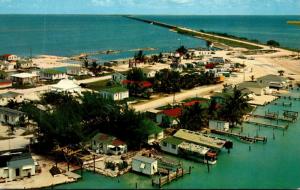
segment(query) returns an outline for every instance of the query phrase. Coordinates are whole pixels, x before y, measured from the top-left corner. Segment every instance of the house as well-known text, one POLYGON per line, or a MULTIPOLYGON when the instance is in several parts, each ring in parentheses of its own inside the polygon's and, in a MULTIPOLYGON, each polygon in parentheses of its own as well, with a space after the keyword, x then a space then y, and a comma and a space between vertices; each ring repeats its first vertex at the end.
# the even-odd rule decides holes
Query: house
POLYGON ((44 69, 46 70, 41 70, 40 73, 40 77, 41 79, 52 80, 66 79, 67 77, 67 76, 66 72, 61 71, 53 69, 44 69))
POLYGON ((5 124, 13 125, 17 125, 21 119, 21 117, 23 117, 26 115, 23 112, 4 107, 0 107, 0 122, 4 123, 5 124))
POLYGON ((91 141, 91 146, 92 150, 99 154, 109 154, 118 155, 123 154, 127 152, 127 147, 126 143, 121 140, 117 139, 116 137, 101 133, 99 133, 93 137, 91 141))
POLYGON ((0 61, 0 68, 1 70, 10 71, 14 70, 15 68, 16 63, 11 63, 7 61, 0 61))
POLYGON ((104 98, 111 99, 115 101, 118 101, 123 100, 127 98, 129 98, 129 90, 125 88, 117 86, 117 87, 108 88, 100 91, 100 93, 104 98))
POLYGON ((229 122, 217 120, 209 120, 209 129, 214 129, 218 130, 227 131, 229 130, 229 122))
POLYGON ((116 72, 118 73, 113 73, 112 76, 112 80, 116 82, 116 83, 120 83, 125 80, 127 79, 126 75, 125 75, 121 73, 116 72))
POLYGON ((171 125, 172 126, 176 125, 178 124, 178 120, 182 113, 182 108, 171 108, 173 109, 164 110, 158 113, 156 117, 156 122, 159 124, 167 123, 171 125))
POLYGON ((50 91, 61 92, 81 92, 82 89, 78 84, 77 85, 75 80, 64 79, 60 81, 57 84, 50 86, 50 91))
POLYGON ((38 81, 39 83, 39 76, 37 74, 33 73, 20 73, 12 75, 11 74, 11 78, 13 82, 14 83, 18 85, 27 85, 25 84, 35 85, 38 81))
POLYGON ((20 60, 20 59, 17 55, 9 54, 3 54, 5 55, 1 55, 0 58, 2 60, 11 62, 14 61, 20 60))
POLYGON ((68 75, 77 76, 81 76, 88 75, 88 70, 84 68, 80 67, 72 66, 69 67, 68 68, 67 66, 66 71, 68 75))
POLYGON ((24 178, 25 177, 30 177, 35 175, 36 173, 36 166, 34 161, 30 153, 23 153, 21 154, 17 154, 1 155, 0 158, 0 178, 3 178, 9 180, 7 181, 11 181, 24 178))
POLYGON ((0 89, 12 87, 12 81, 8 80, 0 80, 0 89))
POLYGON ((266 85, 266 84, 253 81, 248 81, 246 82, 245 82, 238 84, 238 89, 242 90, 243 89, 247 89, 256 95, 259 96, 267 94, 270 94, 271 92, 271 91, 268 85, 266 85))
POLYGON ((23 94, 10 91, 9 91, 5 93, 1 93, 0 96, 0 106, 4 106, 8 104, 11 100, 12 101, 19 103, 23 101, 24 100, 24 96, 23 94))
POLYGON ((33 67, 33 63, 32 60, 27 59, 25 60, 19 60, 17 61, 15 66, 16 68, 27 69, 33 67))
POLYGON ((218 65, 219 64, 224 64, 225 62, 224 58, 222 57, 214 57, 210 58, 208 62, 212 64, 218 65))
POLYGON ((141 173, 147 175, 151 175, 149 176, 156 174, 158 171, 158 161, 152 158, 141 156, 136 156, 132 158, 132 169, 133 171, 141 173))
POLYGON ((143 68, 142 70, 144 74, 145 77, 148 78, 154 78, 156 74, 156 72, 158 71, 147 68, 143 68))
POLYGON ((289 81, 287 78, 281 76, 270 74, 271 75, 262 76, 264 77, 257 78, 257 83, 268 86, 271 88, 284 88, 288 85, 289 81))
POLYGON ((162 140, 160 143, 161 150, 162 150, 169 153, 177 155, 179 154, 179 145, 184 142, 184 141, 178 138, 176 138, 172 136, 171 136, 169 137, 168 137, 162 140))
POLYGON ((145 135, 146 133, 147 137, 144 141, 146 143, 150 145, 151 145, 156 142, 157 142, 164 138, 164 132, 162 128, 158 127, 155 123, 150 120, 147 119, 143 121, 143 126, 146 126, 145 135))

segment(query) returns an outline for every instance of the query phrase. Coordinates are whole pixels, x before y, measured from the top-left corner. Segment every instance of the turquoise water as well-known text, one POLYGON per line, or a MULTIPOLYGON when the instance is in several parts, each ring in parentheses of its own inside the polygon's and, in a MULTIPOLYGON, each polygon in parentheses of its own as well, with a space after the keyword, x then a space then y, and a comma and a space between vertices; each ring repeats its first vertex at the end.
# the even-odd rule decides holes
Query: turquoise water
MULTIPOLYGON (((256 126, 245 124, 243 134, 253 136, 257 134, 268 137, 267 144, 259 143, 251 145, 251 151, 249 151, 249 144, 245 144, 233 139, 234 147, 229 155, 224 149, 218 157, 218 163, 212 167, 210 173, 208 173, 206 165, 184 160, 184 166, 187 170, 189 166, 193 167, 191 175, 187 175, 181 179, 163 187, 164 189, 181 188, 187 189, 200 188, 229 188, 233 189, 244 188, 275 188, 279 189, 286 188, 300 188, 300 166, 299 162, 300 158, 300 148, 299 144, 300 126, 300 119, 295 123, 291 124, 287 131, 278 130, 274 130, 275 139, 273 139, 273 129, 260 127, 260 131, 256 126)), ((69 189, 78 188, 99 188, 103 189, 116 188, 135 188, 135 183, 138 183, 138 188, 151 188, 151 178, 131 173, 125 175, 116 180, 88 172, 84 172, 83 179, 77 183, 57 186, 56 189, 65 188, 69 189)), ((300 101, 292 101, 293 105, 291 108, 272 105, 270 104, 264 107, 258 107, 255 112, 259 114, 264 114, 266 110, 273 111, 280 111, 281 115, 283 110, 300 111, 300 101)), ((276 122, 267 120, 260 120, 262 121, 276 124, 276 122)), ((281 102, 286 101, 280 98, 277 102, 281 102)), ((299 95, 299 92, 293 92, 294 94, 299 95)))

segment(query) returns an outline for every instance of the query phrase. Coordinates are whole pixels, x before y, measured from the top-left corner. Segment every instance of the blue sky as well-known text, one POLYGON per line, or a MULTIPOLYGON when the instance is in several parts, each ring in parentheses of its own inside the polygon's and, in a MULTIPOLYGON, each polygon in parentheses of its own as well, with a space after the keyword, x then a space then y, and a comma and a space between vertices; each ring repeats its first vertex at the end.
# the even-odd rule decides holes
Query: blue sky
POLYGON ((300 0, 0 0, 0 14, 30 13, 31 14, 186 14, 209 15, 287 15, 300 15, 300 0))

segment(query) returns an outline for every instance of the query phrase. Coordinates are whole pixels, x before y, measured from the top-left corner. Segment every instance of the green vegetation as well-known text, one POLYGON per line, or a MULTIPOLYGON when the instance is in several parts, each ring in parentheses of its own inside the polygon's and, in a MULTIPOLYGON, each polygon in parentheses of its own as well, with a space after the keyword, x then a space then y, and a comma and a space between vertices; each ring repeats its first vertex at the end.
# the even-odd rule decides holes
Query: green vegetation
POLYGON ((146 80, 145 74, 144 73, 142 69, 140 68, 133 68, 129 70, 127 74, 127 80, 136 81, 142 81, 146 80))
POLYGON ((291 25, 295 25, 300 26, 300 21, 288 21, 287 23, 291 25))
POLYGON ((7 74, 5 71, 0 70, 0 78, 1 80, 6 79, 8 75, 7 74))
POLYGON ((154 91, 159 92, 169 93, 180 92, 180 76, 179 72, 168 70, 170 69, 164 69, 157 73, 156 74, 154 80, 154 91))
POLYGON ((86 84, 86 88, 97 91, 99 91, 103 89, 107 88, 107 82, 108 84, 109 80, 99 80, 101 81, 91 82, 93 83, 88 83, 86 84))
POLYGON ((114 86, 116 87, 106 88, 102 90, 110 93, 127 92, 125 91, 129 90, 125 88, 120 86, 114 86))
POLYGON ((134 58, 135 61, 144 62, 145 62, 145 59, 146 57, 143 51, 141 50, 139 51, 137 52, 139 53, 135 53, 134 58))
POLYGON ((63 74, 64 72, 54 69, 46 69, 41 71, 44 72, 42 73, 54 75, 55 74, 63 74))
POLYGON ((184 109, 180 118, 180 127, 185 129, 192 130, 196 130, 196 131, 204 127, 207 127, 208 125, 208 118, 209 120, 207 109, 202 107, 199 103, 197 103, 192 106, 184 108, 184 109))
POLYGON ((268 42, 267 40, 267 45, 274 47, 280 47, 280 43, 274 40, 269 40, 268 42))

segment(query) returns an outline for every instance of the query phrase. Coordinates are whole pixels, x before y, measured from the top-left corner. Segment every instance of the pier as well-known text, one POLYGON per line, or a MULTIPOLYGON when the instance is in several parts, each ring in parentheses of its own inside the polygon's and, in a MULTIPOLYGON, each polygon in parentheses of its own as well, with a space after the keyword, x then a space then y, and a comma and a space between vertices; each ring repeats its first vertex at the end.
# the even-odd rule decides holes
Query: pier
POLYGON ((255 118, 261 118, 265 119, 274 120, 288 122, 294 122, 295 120, 296 119, 285 117, 281 117, 277 115, 267 115, 269 114, 265 115, 251 114, 249 114, 250 117, 255 118))
POLYGON ((263 127, 273 128, 286 130, 289 126, 290 125, 278 125, 266 123, 261 122, 249 121, 245 121, 245 123, 247 123, 263 127))
POLYGON ((184 172, 186 171, 182 168, 176 170, 175 172, 171 172, 169 169, 167 172, 168 174, 165 176, 161 177, 156 180, 152 179, 152 186, 155 186, 160 188, 165 185, 172 182, 173 181, 184 177, 184 175, 189 174, 191 174, 191 168, 190 166, 189 172, 184 172))
POLYGON ((276 102, 272 104, 274 105, 286 107, 292 107, 292 102, 287 103, 283 102, 278 103, 276 102))
POLYGON ((258 136, 252 137, 247 136, 232 132, 225 131, 213 129, 210 131, 215 134, 225 135, 240 138, 238 139, 243 140, 250 143, 262 142, 265 143, 267 142, 267 137, 262 137, 258 136))

